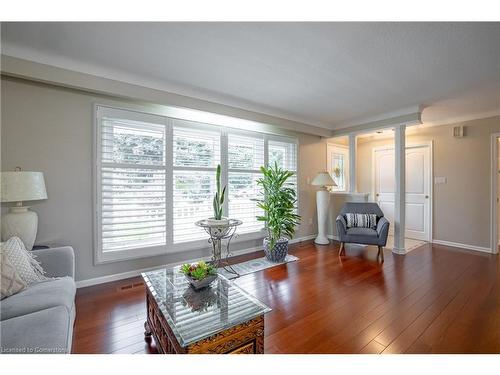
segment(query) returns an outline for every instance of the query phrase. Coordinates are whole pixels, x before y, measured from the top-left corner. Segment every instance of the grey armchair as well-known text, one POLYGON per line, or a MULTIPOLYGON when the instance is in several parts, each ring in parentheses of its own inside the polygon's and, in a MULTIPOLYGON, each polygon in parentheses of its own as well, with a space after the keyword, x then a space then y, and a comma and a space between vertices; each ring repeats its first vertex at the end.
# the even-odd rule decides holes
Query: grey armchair
POLYGON ((349 202, 345 204, 336 220, 337 231, 341 243, 339 255, 345 254, 345 243, 353 243, 370 245, 374 245, 378 246, 378 252, 377 257, 380 256, 382 261, 384 260, 383 251, 383 247, 386 246, 389 228, 389 221, 385 218, 383 213, 377 203, 361 203, 349 202), (348 229, 345 217, 345 213, 360 213, 377 214, 377 229, 352 227, 348 229))

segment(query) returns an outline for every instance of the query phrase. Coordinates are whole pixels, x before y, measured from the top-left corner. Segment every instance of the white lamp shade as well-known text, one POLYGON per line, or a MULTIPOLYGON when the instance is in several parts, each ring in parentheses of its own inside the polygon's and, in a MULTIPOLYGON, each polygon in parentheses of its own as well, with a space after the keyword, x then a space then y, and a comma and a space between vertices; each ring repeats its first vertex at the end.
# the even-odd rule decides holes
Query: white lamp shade
POLYGON ((334 180, 333 180, 328 172, 319 172, 312 181, 311 183, 312 185, 321 186, 337 186, 334 180))
POLYGON ((43 174, 42 172, 15 171, 1 172, 1 202, 17 202, 47 199, 46 189, 43 174))

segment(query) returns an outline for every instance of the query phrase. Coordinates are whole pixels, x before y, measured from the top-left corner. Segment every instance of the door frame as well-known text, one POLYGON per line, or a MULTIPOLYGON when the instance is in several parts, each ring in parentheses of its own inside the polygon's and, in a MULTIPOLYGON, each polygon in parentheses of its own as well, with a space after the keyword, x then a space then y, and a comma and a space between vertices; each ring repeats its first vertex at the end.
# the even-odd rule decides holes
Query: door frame
MULTIPOLYGON (((430 157, 429 170, 430 175, 429 182, 429 232, 427 241, 432 244, 433 238, 433 194, 434 184, 433 161, 433 141, 432 140, 428 141, 423 141, 416 143, 412 143, 406 144, 405 153, 407 149, 422 147, 429 147, 429 159, 430 157)), ((378 151, 395 150, 395 145, 387 145, 385 146, 377 146, 372 149, 372 158, 371 156, 372 164, 371 162, 372 176, 371 175, 372 186, 371 190, 372 201, 375 201, 376 195, 376 186, 375 153, 378 151)), ((405 170, 406 172, 406 165, 405 170)), ((406 226, 405 229, 406 232, 406 226)))
POLYGON ((500 132, 491 134, 491 225, 491 252, 494 254, 498 254, 499 235, 498 228, 498 213, 497 200, 496 202, 497 196, 499 174, 498 171, 500 167, 498 163, 499 155, 498 139, 500 139, 500 132))

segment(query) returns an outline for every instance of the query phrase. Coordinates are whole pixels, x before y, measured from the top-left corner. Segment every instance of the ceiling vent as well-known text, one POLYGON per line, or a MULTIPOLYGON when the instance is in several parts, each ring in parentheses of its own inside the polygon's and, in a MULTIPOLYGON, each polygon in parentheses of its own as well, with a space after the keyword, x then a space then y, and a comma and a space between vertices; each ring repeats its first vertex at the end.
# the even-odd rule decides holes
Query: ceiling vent
POLYGON ((454 126, 453 129, 453 136, 456 138, 463 138, 464 136, 464 126, 462 125, 458 126, 454 126))

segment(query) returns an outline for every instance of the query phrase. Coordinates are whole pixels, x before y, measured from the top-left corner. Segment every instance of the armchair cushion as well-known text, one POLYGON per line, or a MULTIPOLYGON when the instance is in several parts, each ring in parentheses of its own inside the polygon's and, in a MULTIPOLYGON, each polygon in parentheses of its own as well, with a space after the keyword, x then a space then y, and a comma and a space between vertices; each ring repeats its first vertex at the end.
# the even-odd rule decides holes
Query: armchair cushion
POLYGON ((377 225, 377 214, 367 213, 362 214, 360 213, 346 213, 345 216, 347 223, 347 227, 350 228, 354 227, 369 228, 375 229, 377 225))
POLYGON ((353 243, 368 244, 378 244, 378 235, 375 229, 368 228, 364 228, 354 227, 347 230, 346 238, 345 242, 353 243))

